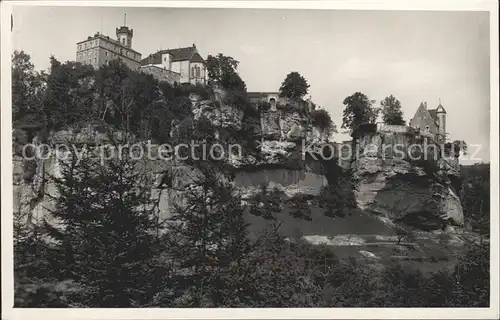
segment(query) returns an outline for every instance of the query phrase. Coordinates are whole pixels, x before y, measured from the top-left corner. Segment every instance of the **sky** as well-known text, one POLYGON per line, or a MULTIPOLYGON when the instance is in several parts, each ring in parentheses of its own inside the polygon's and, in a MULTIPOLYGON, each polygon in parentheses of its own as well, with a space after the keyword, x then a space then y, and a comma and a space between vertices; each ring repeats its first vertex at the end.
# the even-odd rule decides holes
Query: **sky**
POLYGON ((311 98, 315 103, 328 111, 340 129, 344 98, 356 92, 362 92, 378 104, 383 98, 391 94, 401 101, 405 120, 409 121, 422 101, 426 101, 429 108, 435 108, 441 102, 447 112, 447 128, 450 140, 465 140, 477 160, 466 159, 464 164, 489 161, 490 109, 490 41, 488 12, 442 11, 385 11, 329 10, 133 8, 119 7, 26 7, 14 6, 13 49, 27 51, 37 69, 47 69, 51 54, 61 61, 76 60, 76 43, 98 32, 115 38, 115 28, 122 25, 127 13, 126 24, 135 31, 131 46, 144 57, 158 50, 196 45, 202 57, 219 53, 230 56, 241 62, 237 70, 247 85, 248 91, 277 91, 287 74, 296 70, 309 81, 311 98))

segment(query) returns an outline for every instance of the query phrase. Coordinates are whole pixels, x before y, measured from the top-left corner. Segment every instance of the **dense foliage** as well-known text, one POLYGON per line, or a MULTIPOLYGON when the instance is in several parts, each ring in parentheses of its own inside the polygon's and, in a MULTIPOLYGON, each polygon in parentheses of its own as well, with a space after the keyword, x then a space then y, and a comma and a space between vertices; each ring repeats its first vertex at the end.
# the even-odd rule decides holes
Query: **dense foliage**
POLYGON ((313 125, 325 131, 329 135, 336 132, 336 127, 329 113, 324 109, 317 109, 313 111, 312 111, 310 115, 311 119, 313 125))
POLYGON ((230 56, 226 56, 220 53, 216 56, 209 55, 206 62, 209 80, 215 84, 219 84, 225 89, 229 91, 242 91, 246 92, 246 84, 238 74, 236 70, 239 64, 239 62, 230 56))
POLYGON ((470 166, 461 166, 462 189, 460 193, 465 219, 470 228, 479 232, 488 234, 490 226, 490 165, 481 163, 470 166))
POLYGON ((120 130, 125 131, 145 140, 149 138, 161 144, 169 141, 170 125, 173 119, 181 121, 191 113, 190 93, 194 93, 207 100, 212 94, 209 89, 199 85, 180 85, 172 86, 167 83, 160 83, 150 75, 131 70, 119 60, 113 60, 95 71, 91 66, 69 61, 61 63, 54 57, 50 57, 50 66, 48 74, 35 72, 27 54, 16 51, 13 55, 13 111, 14 127, 33 127, 37 130, 46 132, 69 129, 82 123, 102 122, 120 130))
POLYGON ((105 165, 99 165, 97 157, 87 156, 77 164, 77 156, 73 153, 69 162, 60 161, 62 168, 62 177, 52 177, 58 193, 56 208, 51 212, 52 222, 45 221, 45 229, 49 238, 53 242, 51 256, 53 269, 58 271, 58 281, 73 279, 81 290, 78 296, 71 298, 83 305, 100 305, 106 307, 131 307, 138 303, 144 303, 151 298, 151 288, 154 284, 153 261, 153 256, 157 240, 155 235, 159 229, 158 219, 154 212, 150 198, 151 183, 125 151, 122 158, 117 157, 106 161, 105 165))
MULTIPOLYGON (((299 194, 285 202, 283 192, 265 187, 254 198, 244 201, 231 184, 224 166, 216 161, 189 161, 189 165, 198 173, 185 188, 186 202, 173 205, 176 223, 159 221, 151 197, 151 180, 140 162, 127 157, 111 159, 102 166, 93 156, 85 157, 77 164, 75 154, 61 164, 62 176, 51 178, 56 188, 55 208, 46 220, 27 225, 16 213, 14 224, 15 307, 346 307, 487 306, 489 302, 489 247, 487 242, 473 243, 467 253, 456 255, 460 262, 454 270, 428 274, 406 268, 399 264, 378 268, 363 261, 335 257, 333 248, 311 245, 299 238, 284 238, 280 232, 281 224, 276 217, 286 206, 293 218, 311 220, 310 196, 299 194), (255 238, 250 237, 244 214, 248 213, 268 219, 270 227, 255 238)), ((49 75, 35 73, 26 53, 15 53, 13 71, 13 117, 18 122, 36 119, 46 131, 73 126, 86 121, 98 121, 146 139, 182 142, 186 140, 215 142, 215 131, 209 120, 202 118, 194 122, 191 116, 190 92, 208 98, 212 93, 207 88, 196 86, 173 86, 158 82, 150 76, 132 71, 116 60, 98 70, 71 62, 60 63, 52 57, 49 75), (170 137, 171 121, 178 124, 170 137)), ((489 215, 489 169, 482 166, 462 171, 466 193, 461 196, 468 219, 479 220, 489 215)), ((352 182, 346 177, 336 177, 337 182, 323 189, 318 200, 326 215, 342 218, 348 216, 354 203, 352 182)), ((229 98, 235 104, 246 103, 244 83, 234 75, 237 64, 232 58, 219 55, 210 59, 209 77, 226 88, 231 88, 229 98)), ((345 99, 344 126, 353 129, 373 120, 376 113, 365 95, 358 93, 345 99)), ((313 119, 327 125, 331 123, 324 113, 316 113, 313 119)), ((309 85, 289 95, 300 98, 309 85)), ((245 108, 245 117, 252 118, 256 110, 245 108)))

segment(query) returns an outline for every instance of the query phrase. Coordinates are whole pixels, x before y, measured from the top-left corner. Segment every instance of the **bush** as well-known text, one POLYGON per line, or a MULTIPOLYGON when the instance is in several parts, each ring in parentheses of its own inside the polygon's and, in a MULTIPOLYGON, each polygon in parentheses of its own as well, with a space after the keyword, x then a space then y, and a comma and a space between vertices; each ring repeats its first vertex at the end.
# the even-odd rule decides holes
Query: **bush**
POLYGON ((359 126, 357 129, 353 130, 352 135, 354 137, 359 137, 364 135, 365 134, 376 133, 377 131, 377 125, 373 123, 367 123, 359 126))
POLYGON ((320 110, 316 110, 312 111, 311 115, 312 123, 313 125, 320 128, 324 130, 331 129, 333 126, 333 122, 329 114, 326 110, 322 109, 318 109, 320 110))
POLYGON ((298 100, 296 101, 290 101, 284 104, 282 104, 278 102, 276 105, 277 110, 281 110, 285 112, 297 112, 302 115, 306 115, 306 106, 304 101, 302 100, 298 100))
POLYGON ((234 106, 238 107, 242 110, 245 110, 246 108, 250 103, 248 98, 246 92, 242 91, 228 91, 225 96, 223 102, 226 105, 234 106))
POLYGON ((275 214, 281 212, 282 208, 282 204, 283 192, 275 188, 271 190, 269 190, 267 185, 262 185, 260 192, 250 199, 251 203, 250 208, 250 214, 257 216, 260 216, 267 220, 275 220, 275 214))
POLYGON ((296 194, 291 198, 286 201, 290 206, 291 211, 290 213, 293 217, 310 221, 312 220, 311 214, 312 214, 311 210, 309 206, 309 201, 311 201, 314 197, 310 195, 304 194, 296 194))
POLYGON ((257 108, 259 111, 260 112, 264 112, 270 110, 271 106, 272 105, 268 102, 266 101, 262 101, 257 104, 257 108))
POLYGON ((350 211, 354 208, 356 208, 356 203, 354 195, 352 191, 354 188, 351 181, 348 177, 340 177, 334 182, 326 186, 321 189, 318 201, 321 208, 324 208, 326 216, 333 217, 343 217, 350 215, 350 211))
POLYGON ((395 225, 393 228, 394 232, 396 235, 398 240, 397 241, 398 246, 403 240, 410 241, 414 240, 414 236, 412 230, 405 226, 401 225, 395 225))
POLYGON ((200 96, 202 100, 206 100, 210 98, 211 97, 211 93, 208 87, 207 87, 199 83, 194 85, 192 84, 182 84, 180 87, 184 94, 185 95, 187 96, 192 93, 192 94, 196 94, 200 96))

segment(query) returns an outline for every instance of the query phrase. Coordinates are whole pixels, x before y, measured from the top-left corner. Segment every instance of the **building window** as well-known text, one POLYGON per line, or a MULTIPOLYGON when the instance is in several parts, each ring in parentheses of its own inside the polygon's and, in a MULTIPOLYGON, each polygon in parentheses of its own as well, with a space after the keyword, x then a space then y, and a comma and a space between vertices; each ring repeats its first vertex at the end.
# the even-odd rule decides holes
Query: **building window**
POLYGON ((105 56, 108 56, 108 52, 106 50, 105 52, 105 56))
POLYGON ((196 77, 198 77, 199 79, 200 75, 200 70, 201 70, 199 66, 197 66, 196 69, 196 77))

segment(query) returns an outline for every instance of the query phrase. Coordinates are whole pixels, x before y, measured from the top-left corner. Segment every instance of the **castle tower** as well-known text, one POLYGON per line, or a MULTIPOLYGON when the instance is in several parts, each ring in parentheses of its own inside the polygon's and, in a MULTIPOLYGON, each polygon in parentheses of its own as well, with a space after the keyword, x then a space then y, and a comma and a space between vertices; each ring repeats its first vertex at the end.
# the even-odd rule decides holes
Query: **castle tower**
POLYGON ((436 112, 438 120, 439 129, 438 133, 443 137, 445 137, 446 133, 446 111, 440 102, 436 110, 436 112))
POLYGON ((132 45, 133 29, 129 29, 126 25, 126 15, 125 13, 124 20, 124 25, 119 28, 116 28, 116 32, 117 40, 124 46, 131 48, 132 45))

